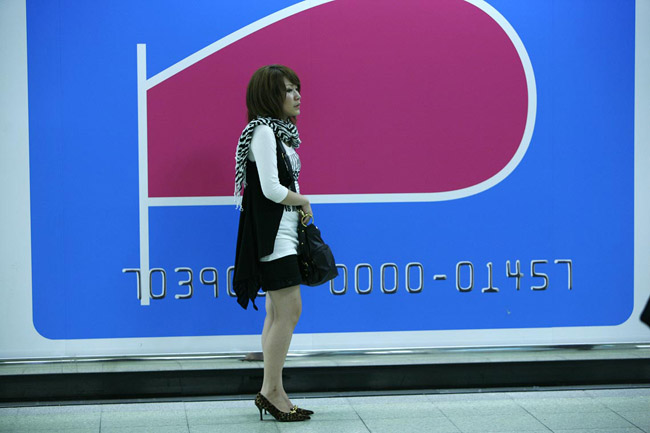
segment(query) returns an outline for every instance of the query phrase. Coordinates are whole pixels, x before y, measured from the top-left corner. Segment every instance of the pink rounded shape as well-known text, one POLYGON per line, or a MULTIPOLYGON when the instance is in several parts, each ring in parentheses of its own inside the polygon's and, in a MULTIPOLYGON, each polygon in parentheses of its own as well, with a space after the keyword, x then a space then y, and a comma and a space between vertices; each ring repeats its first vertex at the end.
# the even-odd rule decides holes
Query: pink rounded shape
POLYGON ((522 62, 511 40, 497 22, 479 8, 463 0, 403 0, 338 0, 301 12, 262 29, 218 51, 148 90, 149 197, 227 196, 233 193, 234 157, 237 140, 246 123, 245 92, 249 78, 258 67, 272 63, 287 64, 302 78, 302 105, 298 125, 303 143, 299 151, 304 168, 300 180, 302 192, 311 194, 424 193, 452 191, 467 188, 491 178, 506 166, 522 143, 528 108, 528 90, 522 62))

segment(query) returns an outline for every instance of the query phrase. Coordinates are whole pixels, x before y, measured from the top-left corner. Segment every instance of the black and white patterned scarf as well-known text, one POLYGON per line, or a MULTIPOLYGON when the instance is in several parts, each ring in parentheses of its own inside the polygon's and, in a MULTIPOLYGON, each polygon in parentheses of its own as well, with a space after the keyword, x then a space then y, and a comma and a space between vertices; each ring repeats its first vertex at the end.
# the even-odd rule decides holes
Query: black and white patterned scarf
POLYGON ((243 190, 246 185, 246 171, 247 159, 250 149, 254 128, 259 125, 267 125, 272 129, 275 136, 283 142, 292 147, 297 149, 301 143, 297 128, 291 121, 287 120, 286 121, 268 117, 258 117, 246 125, 239 139, 236 152, 235 179, 235 188, 234 192, 236 207, 242 211, 242 194, 243 190))

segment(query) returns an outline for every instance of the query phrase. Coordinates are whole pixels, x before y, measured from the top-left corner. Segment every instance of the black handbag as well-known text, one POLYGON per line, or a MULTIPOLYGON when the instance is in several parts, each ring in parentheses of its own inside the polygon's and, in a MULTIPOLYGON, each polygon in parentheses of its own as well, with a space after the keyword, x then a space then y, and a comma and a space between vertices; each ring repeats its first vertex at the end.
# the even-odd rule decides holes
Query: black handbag
MULTIPOLYGON (((313 216, 309 214, 309 218, 300 210, 301 217, 298 223, 298 260, 303 284, 310 286, 317 286, 333 279, 338 275, 336 264, 333 254, 330 248, 323 240, 319 229, 313 223, 313 216), (306 219, 310 224, 303 224, 306 219)), ((289 173, 293 175, 291 168, 287 160, 286 152, 283 145, 280 140, 276 138, 276 144, 279 149, 286 168, 289 173)), ((290 189, 294 192, 296 192, 294 177, 294 183, 290 189)))
POLYGON ((313 223, 313 219, 307 226, 302 222, 306 215, 301 211, 302 217, 298 224, 298 258, 303 284, 310 286, 318 286, 337 277, 338 272, 333 254, 330 248, 322 239, 320 230, 313 223))

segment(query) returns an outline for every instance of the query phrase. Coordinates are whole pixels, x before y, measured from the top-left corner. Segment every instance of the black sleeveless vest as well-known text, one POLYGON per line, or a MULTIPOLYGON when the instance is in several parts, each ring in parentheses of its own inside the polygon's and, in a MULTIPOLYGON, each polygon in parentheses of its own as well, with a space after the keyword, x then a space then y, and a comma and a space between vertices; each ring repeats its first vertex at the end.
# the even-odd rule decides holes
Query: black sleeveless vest
MULTIPOLYGON (((242 202, 243 210, 240 215, 232 285, 237 297, 237 302, 246 310, 250 299, 253 304, 254 310, 258 309, 254 301, 261 286, 259 267, 259 259, 273 253, 274 244, 284 209, 284 205, 271 201, 264 196, 262 190, 256 164, 247 160, 246 177, 247 183, 245 187, 242 202)), ((276 153, 279 182, 291 190, 295 190, 292 175, 287 168, 287 164, 283 159, 285 155, 282 148, 283 144, 276 137, 276 153)))

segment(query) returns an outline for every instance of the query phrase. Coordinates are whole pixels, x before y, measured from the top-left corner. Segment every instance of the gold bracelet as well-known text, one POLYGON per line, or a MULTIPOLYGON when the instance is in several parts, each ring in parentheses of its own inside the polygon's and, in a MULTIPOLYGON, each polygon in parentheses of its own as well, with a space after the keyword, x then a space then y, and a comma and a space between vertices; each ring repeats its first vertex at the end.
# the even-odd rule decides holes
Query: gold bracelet
POLYGON ((309 213, 305 213, 301 208, 299 211, 301 215, 300 221, 303 226, 307 228, 307 224, 305 222, 305 218, 308 222, 311 218, 311 223, 315 222, 314 221, 313 214, 309 213))

